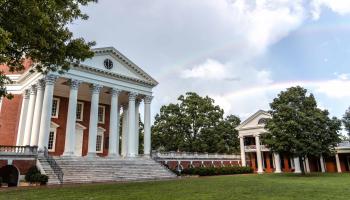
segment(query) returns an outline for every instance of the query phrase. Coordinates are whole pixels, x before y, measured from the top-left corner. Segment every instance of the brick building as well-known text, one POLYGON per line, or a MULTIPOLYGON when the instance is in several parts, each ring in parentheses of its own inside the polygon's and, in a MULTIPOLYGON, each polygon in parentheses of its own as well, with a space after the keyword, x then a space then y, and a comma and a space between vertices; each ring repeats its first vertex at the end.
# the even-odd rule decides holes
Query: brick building
POLYGON ((284 155, 272 152, 260 141, 260 136, 266 132, 264 127, 265 125, 266 119, 271 118, 270 113, 260 110, 241 123, 237 128, 239 132, 242 166, 250 165, 257 173, 272 172, 278 173, 285 172, 291 172, 300 173, 301 169, 300 165, 303 164, 304 168, 307 172, 342 172, 349 171, 350 161, 350 143, 346 142, 340 143, 336 148, 336 155, 329 157, 309 157, 305 158, 305 162, 300 164, 299 158, 292 158, 287 155, 284 155), (249 159, 249 163, 245 161, 249 159))

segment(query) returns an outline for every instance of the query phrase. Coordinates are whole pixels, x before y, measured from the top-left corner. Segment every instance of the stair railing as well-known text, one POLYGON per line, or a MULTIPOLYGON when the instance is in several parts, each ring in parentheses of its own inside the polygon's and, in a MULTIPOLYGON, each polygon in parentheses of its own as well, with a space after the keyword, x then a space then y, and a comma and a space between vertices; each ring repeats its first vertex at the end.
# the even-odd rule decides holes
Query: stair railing
POLYGON ((46 160, 49 164, 53 170, 55 174, 59 180, 62 185, 63 181, 63 176, 64 174, 61 168, 57 163, 55 159, 50 155, 49 156, 48 150, 45 146, 44 148, 44 156, 46 160))

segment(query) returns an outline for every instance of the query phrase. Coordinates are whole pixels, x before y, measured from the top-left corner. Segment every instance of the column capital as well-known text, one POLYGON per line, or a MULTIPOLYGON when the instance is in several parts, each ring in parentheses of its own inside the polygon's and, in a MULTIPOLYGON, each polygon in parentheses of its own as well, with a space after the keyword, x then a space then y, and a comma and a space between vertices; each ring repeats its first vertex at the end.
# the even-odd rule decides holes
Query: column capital
POLYGON ((91 84, 90 86, 91 92, 96 94, 97 92, 98 94, 103 86, 98 84, 91 84))
POLYGON ((30 89, 25 89, 24 92, 24 99, 29 99, 30 95, 30 89))
POLYGON ((148 95, 144 97, 144 103, 149 104, 150 104, 153 98, 153 96, 148 95))
POLYGON ((121 90, 122 89, 112 88, 109 90, 111 92, 109 93, 113 96, 118 95, 123 91, 121 90))
POLYGON ((136 98, 138 94, 139 93, 133 92, 129 92, 128 97, 129 95, 129 101, 137 100, 136 99, 136 98))
POLYGON ((76 90, 78 89, 80 84, 81 84, 81 81, 79 80, 74 79, 70 79, 68 82, 69 85, 71 89, 76 90))
POLYGON ((260 138, 260 134, 254 134, 254 137, 259 138, 260 138))
POLYGON ((54 84, 56 81, 58 77, 59 76, 52 74, 48 74, 50 75, 46 75, 44 79, 45 80, 45 84, 48 85, 54 85, 54 84))
POLYGON ((244 138, 244 136, 240 135, 239 134, 238 138, 244 138))
POLYGON ((39 79, 36 85, 37 85, 37 90, 44 90, 45 86, 45 80, 43 79, 39 79))
POLYGON ((35 95, 37 91, 37 87, 35 83, 33 86, 32 84, 29 88, 30 95, 35 95))

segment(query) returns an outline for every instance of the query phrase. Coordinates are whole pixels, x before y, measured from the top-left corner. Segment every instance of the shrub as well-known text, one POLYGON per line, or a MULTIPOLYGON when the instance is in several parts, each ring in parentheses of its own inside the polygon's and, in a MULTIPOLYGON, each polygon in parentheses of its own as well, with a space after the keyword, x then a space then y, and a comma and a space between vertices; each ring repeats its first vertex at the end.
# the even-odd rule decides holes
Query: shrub
POLYGON ((33 183, 40 183, 42 185, 46 184, 48 181, 48 176, 46 175, 41 174, 41 173, 36 166, 34 166, 30 168, 25 176, 25 180, 28 182, 33 183))
POLYGON ((184 169, 181 173, 181 174, 186 175, 194 175, 205 176, 222 175, 237 174, 241 174, 252 173, 253 171, 253 169, 249 167, 234 166, 232 167, 206 167, 190 168, 184 169))

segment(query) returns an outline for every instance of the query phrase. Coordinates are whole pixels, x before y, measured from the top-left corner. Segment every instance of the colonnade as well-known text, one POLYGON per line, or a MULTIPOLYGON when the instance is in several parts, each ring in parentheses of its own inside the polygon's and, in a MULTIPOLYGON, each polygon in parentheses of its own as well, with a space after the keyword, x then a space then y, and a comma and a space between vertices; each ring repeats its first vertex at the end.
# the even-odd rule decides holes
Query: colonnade
MULTIPOLYGON (((139 149, 139 106, 142 98, 144 101, 144 155, 149 157, 151 149, 151 106, 152 96, 141 95, 133 91, 124 91, 118 88, 110 88, 111 99, 110 112, 109 143, 108 157, 117 157, 120 155, 127 157, 134 157, 138 155, 139 149), (119 129, 120 109, 123 108, 122 139, 122 153, 119 152, 119 140, 120 136, 119 129), (119 96, 123 92, 128 93, 128 104, 120 105, 119 96)), ((50 74, 41 79, 24 91, 17 141, 17 146, 38 146, 39 150, 43 150, 48 144, 48 139, 50 128, 53 96, 55 80, 59 77, 50 74)), ((75 132, 76 122, 76 115, 78 99, 78 91, 81 81, 73 79, 68 80, 70 88, 67 120, 66 129, 65 143, 63 156, 74 156, 75 142, 76 130, 75 132)), ((98 115, 99 97, 102 85, 95 84, 91 84, 91 96, 88 150, 87 156, 92 157, 96 156, 96 140, 98 125, 98 115)))

